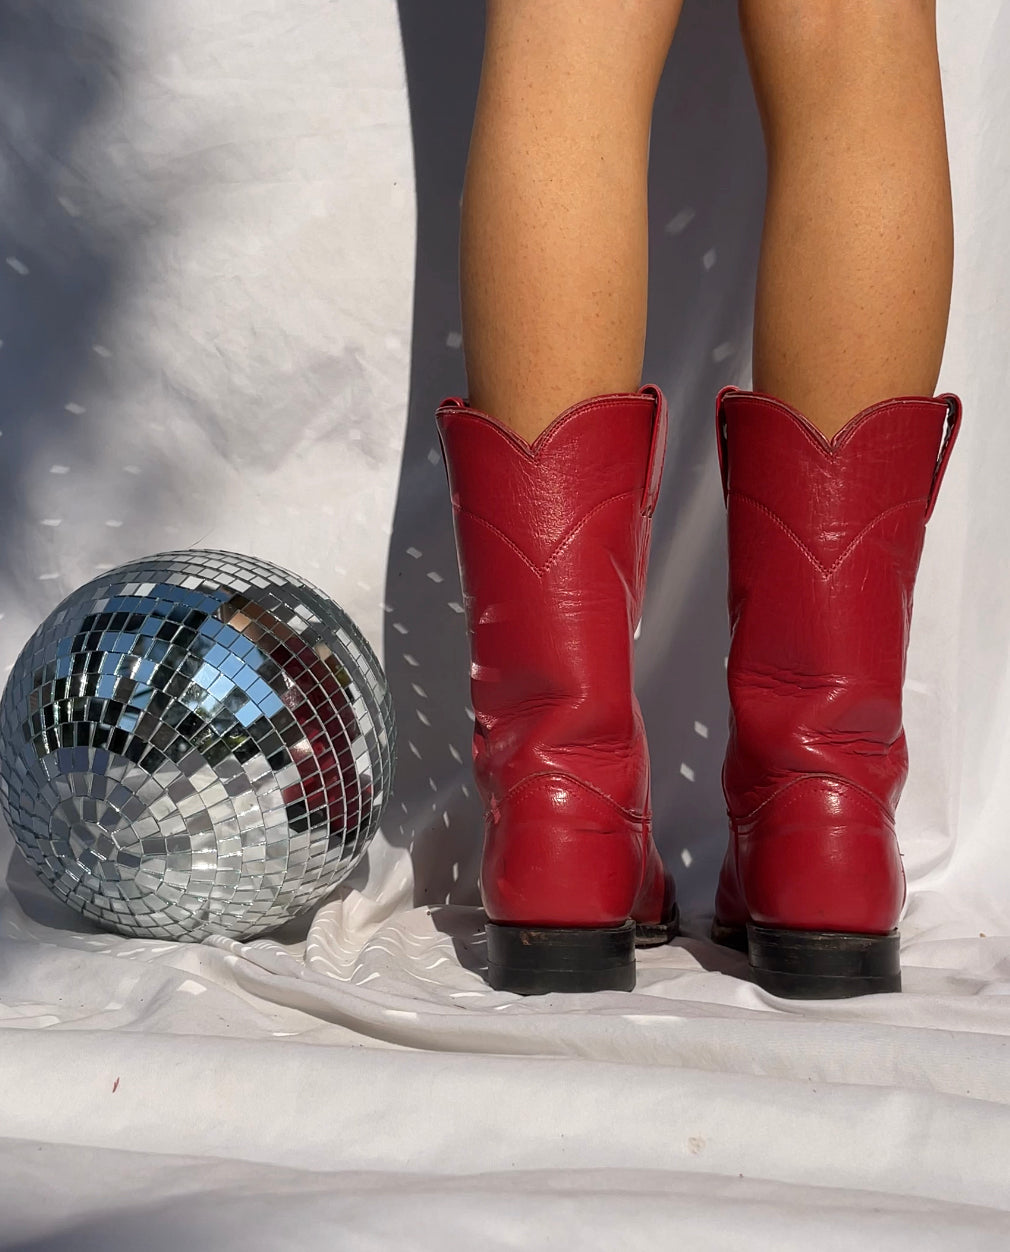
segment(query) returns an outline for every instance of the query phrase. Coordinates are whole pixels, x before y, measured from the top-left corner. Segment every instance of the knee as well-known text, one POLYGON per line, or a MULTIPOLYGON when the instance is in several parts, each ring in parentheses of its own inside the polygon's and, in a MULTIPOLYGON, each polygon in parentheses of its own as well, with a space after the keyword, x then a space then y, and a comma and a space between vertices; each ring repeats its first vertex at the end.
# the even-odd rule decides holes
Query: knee
POLYGON ((769 139, 797 116, 808 117, 811 111, 833 115, 853 108, 863 111, 879 107, 881 93, 888 95, 911 74, 937 66, 935 0, 739 0, 741 34, 762 119, 769 139))
POLYGON ((739 0, 739 18, 745 44, 786 57, 810 60, 839 55, 850 49, 866 52, 917 33, 927 32, 935 37, 936 21, 936 0, 739 0))

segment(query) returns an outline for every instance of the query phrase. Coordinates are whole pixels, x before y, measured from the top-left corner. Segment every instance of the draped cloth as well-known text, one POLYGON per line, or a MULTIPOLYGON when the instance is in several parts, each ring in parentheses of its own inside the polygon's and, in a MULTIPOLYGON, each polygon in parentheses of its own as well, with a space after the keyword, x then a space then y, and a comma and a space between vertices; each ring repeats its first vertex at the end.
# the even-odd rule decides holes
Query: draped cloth
POLYGON ((636 992, 520 999, 485 986, 476 880, 481 820, 470 778, 466 640, 433 410, 445 395, 465 394, 457 284, 458 205, 480 63, 482 5, 378 3, 11 0, 0 14, 0 368, 4 375, 0 447, 0 671, 58 601, 100 569, 167 548, 208 547, 250 552, 305 575, 350 611, 384 660, 400 722, 397 783, 366 863, 311 916, 253 942, 160 943, 101 933, 50 895, 0 830, 0 1247, 61 1249, 298 1247, 611 1246, 676 1240, 693 1248, 1005 1248, 1010 1230, 1010 856, 1010 564, 1003 556, 1010 429, 999 410, 1008 377, 1010 257, 1010 10, 995 1, 938 8, 957 247, 949 337, 937 390, 960 394, 965 416, 920 567, 904 694, 911 770, 897 818, 911 896, 902 924, 904 993, 840 1002, 780 1002, 753 986, 741 958, 706 939, 726 829, 719 777, 726 732, 725 527, 712 412, 721 384, 749 386, 753 295, 764 199, 764 144, 730 0, 686 6, 657 98, 650 155, 650 318, 644 377, 667 392, 672 428, 636 666, 653 761, 657 842, 676 873, 687 922, 681 940, 641 954, 636 992))

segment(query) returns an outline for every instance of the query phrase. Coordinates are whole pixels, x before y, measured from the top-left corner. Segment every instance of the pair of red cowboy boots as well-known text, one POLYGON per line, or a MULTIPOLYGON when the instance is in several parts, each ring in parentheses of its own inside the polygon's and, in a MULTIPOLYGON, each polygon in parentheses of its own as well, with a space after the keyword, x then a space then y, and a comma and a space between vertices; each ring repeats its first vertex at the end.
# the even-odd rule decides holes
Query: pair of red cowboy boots
MULTIPOLYGON (((717 892, 713 939, 746 950, 756 983, 780 996, 818 998, 900 990, 897 922, 906 894, 893 814, 908 769, 900 702, 914 586, 924 535, 961 417, 957 396, 893 398, 862 410, 830 442, 799 413, 775 397, 728 386, 716 398, 718 450, 728 517, 731 729, 722 776, 731 834, 717 892)), ((634 988, 636 947, 667 942, 679 928, 674 886, 652 840, 648 749, 633 682, 634 635, 642 610, 653 514, 659 490, 667 432, 667 403, 658 386, 644 385, 638 392, 597 396, 570 407, 530 444, 499 422, 452 396, 438 408, 437 423, 447 470, 471 655, 474 776, 487 813, 481 877, 491 986, 521 994, 634 988)))

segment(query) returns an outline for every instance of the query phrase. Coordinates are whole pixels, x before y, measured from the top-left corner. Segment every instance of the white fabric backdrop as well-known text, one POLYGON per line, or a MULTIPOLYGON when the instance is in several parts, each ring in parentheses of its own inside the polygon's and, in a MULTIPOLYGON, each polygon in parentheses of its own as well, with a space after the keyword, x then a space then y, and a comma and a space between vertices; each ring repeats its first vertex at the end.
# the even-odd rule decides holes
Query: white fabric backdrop
POLYGON ((401 753, 396 789, 367 865, 313 917, 257 942, 180 945, 105 936, 51 897, 0 833, 0 1247, 25 1249, 240 1248, 615 1246, 673 1240, 696 1249, 1005 1248, 1010 1231, 1010 866, 1005 847, 1010 795, 1010 565, 1004 557, 1010 429, 1002 416, 1010 278, 1010 11, 996 0, 938 7, 956 225, 955 281, 948 344, 938 388, 962 395, 965 424, 929 531, 918 589, 905 706, 913 768, 898 817, 913 894, 902 929, 905 993, 841 1003, 781 1003, 742 979, 744 961, 705 940, 725 833, 718 778, 726 716, 723 521, 713 438, 713 396, 724 381, 749 385, 750 316, 764 192, 763 147, 731 0, 688 0, 660 92, 652 138, 650 330, 645 375, 668 392, 673 429, 637 668, 656 775, 657 826, 688 910, 686 937, 642 956, 636 993, 523 1000, 485 988, 475 886, 480 821, 468 775, 465 644, 433 407, 463 389, 456 279, 458 200, 479 67, 482 5, 333 1, 9 0, 0 11, 0 369, 3 373, 0 449, 0 671, 53 606, 94 572, 146 553, 190 545, 248 551, 302 572, 349 609, 384 658, 398 709, 401 753))

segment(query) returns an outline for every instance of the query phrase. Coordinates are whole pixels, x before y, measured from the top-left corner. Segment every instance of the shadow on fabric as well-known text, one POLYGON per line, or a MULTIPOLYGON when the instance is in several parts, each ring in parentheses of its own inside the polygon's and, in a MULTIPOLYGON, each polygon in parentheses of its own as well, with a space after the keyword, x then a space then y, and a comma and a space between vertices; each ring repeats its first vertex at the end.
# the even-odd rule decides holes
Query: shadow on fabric
MULTIPOLYGON (((0 203, 3 234, 0 270, 0 389, 2 401, 0 476, 0 528, 9 537, 25 533, 24 519, 37 513, 39 486, 28 479, 42 450, 48 445, 73 454, 77 489, 87 490, 87 470, 109 454, 100 413, 85 412, 71 400, 109 372, 109 351, 100 343, 101 327, 121 296, 139 245, 161 221, 159 205, 140 215, 117 198, 118 189, 98 180, 81 155, 81 140, 118 108, 123 89, 122 55, 114 31, 122 16, 118 4, 102 7, 80 0, 63 3, 7 3, 0 10, 0 203)), ((38 570, 57 566, 52 530, 28 529, 29 541, 0 545, 0 576, 12 601, 21 604, 32 620, 41 620, 71 587, 64 568, 54 582, 41 581, 38 570)), ((150 483, 137 487, 139 511, 172 506, 173 484, 165 479, 152 500, 150 483)))

